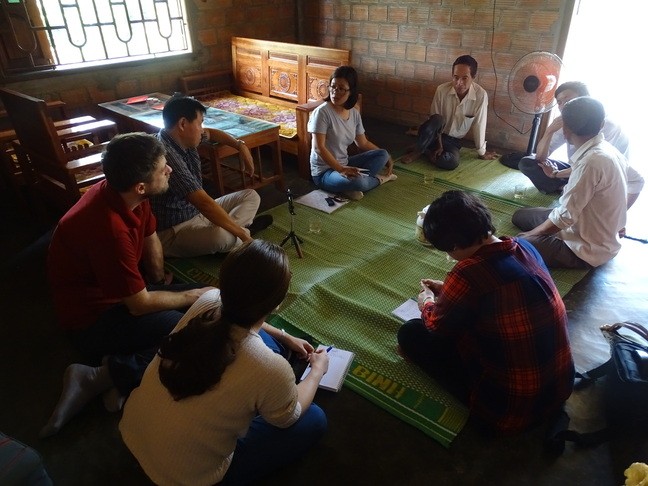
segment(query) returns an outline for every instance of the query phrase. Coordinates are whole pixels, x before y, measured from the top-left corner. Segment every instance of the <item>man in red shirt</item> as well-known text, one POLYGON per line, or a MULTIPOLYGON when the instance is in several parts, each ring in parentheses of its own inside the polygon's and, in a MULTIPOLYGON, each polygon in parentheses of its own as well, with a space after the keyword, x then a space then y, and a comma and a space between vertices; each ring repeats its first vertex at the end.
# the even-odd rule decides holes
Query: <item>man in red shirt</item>
POLYGON ((119 410, 131 390, 138 385, 145 368, 157 349, 159 340, 173 329, 187 308, 209 288, 197 288, 203 285, 170 285, 171 276, 165 276, 161 244, 156 233, 156 222, 150 208, 148 197, 167 191, 171 169, 166 163, 164 146, 153 136, 142 133, 117 135, 108 145, 101 161, 106 180, 94 185, 60 220, 53 235, 48 254, 48 276, 58 321, 88 364, 72 364, 66 369, 62 395, 48 423, 41 431, 41 437, 53 435, 92 399, 105 391, 104 401, 108 409, 119 410))

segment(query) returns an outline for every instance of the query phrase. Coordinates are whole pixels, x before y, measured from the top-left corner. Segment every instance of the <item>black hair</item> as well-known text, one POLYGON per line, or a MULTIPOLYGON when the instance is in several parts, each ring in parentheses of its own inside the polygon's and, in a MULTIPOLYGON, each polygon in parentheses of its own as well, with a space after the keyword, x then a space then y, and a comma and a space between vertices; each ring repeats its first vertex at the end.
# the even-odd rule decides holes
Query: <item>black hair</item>
MULTIPOLYGON (((350 91, 348 97, 343 106, 348 110, 352 108, 356 105, 359 96, 358 85, 358 76, 356 70, 351 66, 340 66, 334 70, 329 79, 329 85, 336 78, 343 78, 348 82, 350 91)), ((330 93, 325 99, 325 101, 330 101, 330 93)))
POLYGON ((455 65, 465 65, 469 66, 472 79, 476 76, 478 67, 478 63, 472 56, 468 55, 462 55, 457 58, 453 63, 452 67, 453 73, 455 65))
POLYGON ((554 95, 557 99, 557 97, 562 91, 570 90, 577 94, 577 97, 584 96, 589 96, 590 94, 586 84, 582 82, 578 81, 569 81, 561 84, 557 87, 554 95))
POLYGON ((482 241, 495 231, 489 210, 478 197, 466 192, 453 190, 445 192, 437 199, 432 202, 428 209, 423 222, 423 231, 426 239, 437 249, 446 252, 467 248, 482 241))
POLYGON ((562 117, 564 126, 566 127, 577 136, 594 136, 599 133, 603 125, 605 118, 605 110, 601 102, 593 98, 587 96, 583 96, 571 100, 564 105, 562 111, 562 117))
POLYGON ((204 114, 206 111, 206 107, 199 101, 192 97, 181 95, 173 95, 165 104, 162 113, 165 128, 170 129, 174 127, 181 118, 185 118, 189 121, 195 120, 199 112, 204 114))
POLYGON ((219 280, 221 307, 220 318, 214 311, 193 318, 186 326, 164 338, 158 353, 161 359, 158 372, 161 381, 176 401, 195 395, 200 395, 218 384, 226 368, 234 361, 239 344, 232 335, 233 326, 248 329, 275 309, 283 300, 288 290, 291 275, 286 254, 280 246, 263 240, 256 239, 245 243, 230 252, 221 265, 219 280))
POLYGON ((116 135, 108 144, 102 155, 102 168, 108 184, 120 193, 126 192, 136 184, 143 182, 150 182, 157 165, 158 160, 166 153, 164 146, 155 136, 141 132, 128 133, 116 135))

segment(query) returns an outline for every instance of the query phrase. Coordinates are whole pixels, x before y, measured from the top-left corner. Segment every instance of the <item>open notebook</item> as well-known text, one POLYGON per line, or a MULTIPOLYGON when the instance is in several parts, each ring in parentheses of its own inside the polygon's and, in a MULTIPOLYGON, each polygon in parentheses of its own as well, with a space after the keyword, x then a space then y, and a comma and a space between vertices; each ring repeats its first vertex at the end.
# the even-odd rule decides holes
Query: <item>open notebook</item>
POLYGON ((392 314, 400 320, 404 322, 417 318, 421 318, 421 312, 418 306, 418 301, 414 298, 410 298, 393 310, 392 314))
MULTIPOLYGON (((321 379, 319 385, 320 388, 336 392, 341 389, 345 378, 356 355, 352 352, 332 347, 328 352, 329 358, 329 365, 328 370, 321 379)), ((312 367, 308 366, 301 377, 300 381, 306 378, 310 372, 312 367)), ((320 344, 316 350, 327 349, 330 348, 320 344)))

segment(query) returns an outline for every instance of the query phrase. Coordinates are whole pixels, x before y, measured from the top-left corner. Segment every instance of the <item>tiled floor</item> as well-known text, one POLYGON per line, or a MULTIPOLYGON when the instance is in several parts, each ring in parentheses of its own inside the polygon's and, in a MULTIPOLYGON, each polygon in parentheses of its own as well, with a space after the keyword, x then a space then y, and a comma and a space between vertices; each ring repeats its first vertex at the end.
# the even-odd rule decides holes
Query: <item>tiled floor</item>
MULTIPOLYGON (((644 438, 621 438, 589 450, 574 449, 571 445, 558 460, 545 456, 542 451, 543 428, 539 428, 513 438, 486 438, 468 426, 448 450, 417 430, 374 406, 350 390, 344 388, 339 394, 318 392, 317 402, 326 410, 329 420, 329 430, 322 443, 305 459, 288 470, 278 472, 264 484, 364 484, 455 485, 482 484, 505 485, 618 485, 623 483, 623 471, 632 461, 648 462, 648 440, 644 438)), ((0 194, 1 221, 4 228, 1 244, 3 265, 0 283, 3 310, 0 328, 0 430, 34 447, 43 455, 47 469, 57 485, 75 485, 150 484, 121 442, 117 428, 119 415, 105 413, 98 400, 65 427, 59 435, 45 440, 37 439, 37 432, 47 419, 58 397, 63 370, 76 357, 64 335, 55 327, 44 274, 45 238, 38 240, 48 229, 48 225, 38 225, 15 206, 7 190, 0 194)), ((569 314, 574 352, 581 367, 605 358, 606 346, 598 330, 598 325, 619 320, 633 320, 648 324, 648 277, 644 269, 648 246, 628 239, 618 257, 590 274, 565 299, 569 314)), ((573 426, 581 430, 595 429, 602 424, 599 398, 601 385, 572 396, 569 404, 573 426)), ((368 137, 389 150, 399 149, 413 140, 403 135, 406 128, 366 119, 368 137)), ((295 194, 305 193, 313 186, 297 178, 293 160, 285 159, 287 182, 295 194)), ((644 194, 630 213, 629 229, 645 223, 646 203, 644 194)), ((263 209, 282 203, 286 196, 272 187, 261 189, 263 209)))

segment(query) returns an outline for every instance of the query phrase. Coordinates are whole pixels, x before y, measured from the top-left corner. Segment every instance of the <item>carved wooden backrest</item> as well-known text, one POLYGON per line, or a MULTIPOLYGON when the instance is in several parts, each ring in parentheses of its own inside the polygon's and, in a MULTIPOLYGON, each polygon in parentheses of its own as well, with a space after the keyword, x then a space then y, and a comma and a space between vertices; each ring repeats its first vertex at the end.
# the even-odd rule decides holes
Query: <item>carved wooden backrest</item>
POLYGON ((232 37, 232 56, 235 90, 244 96, 255 97, 255 95, 299 104, 322 99, 328 95, 327 86, 331 74, 338 66, 350 64, 351 55, 348 50, 319 47, 237 37, 232 37))

